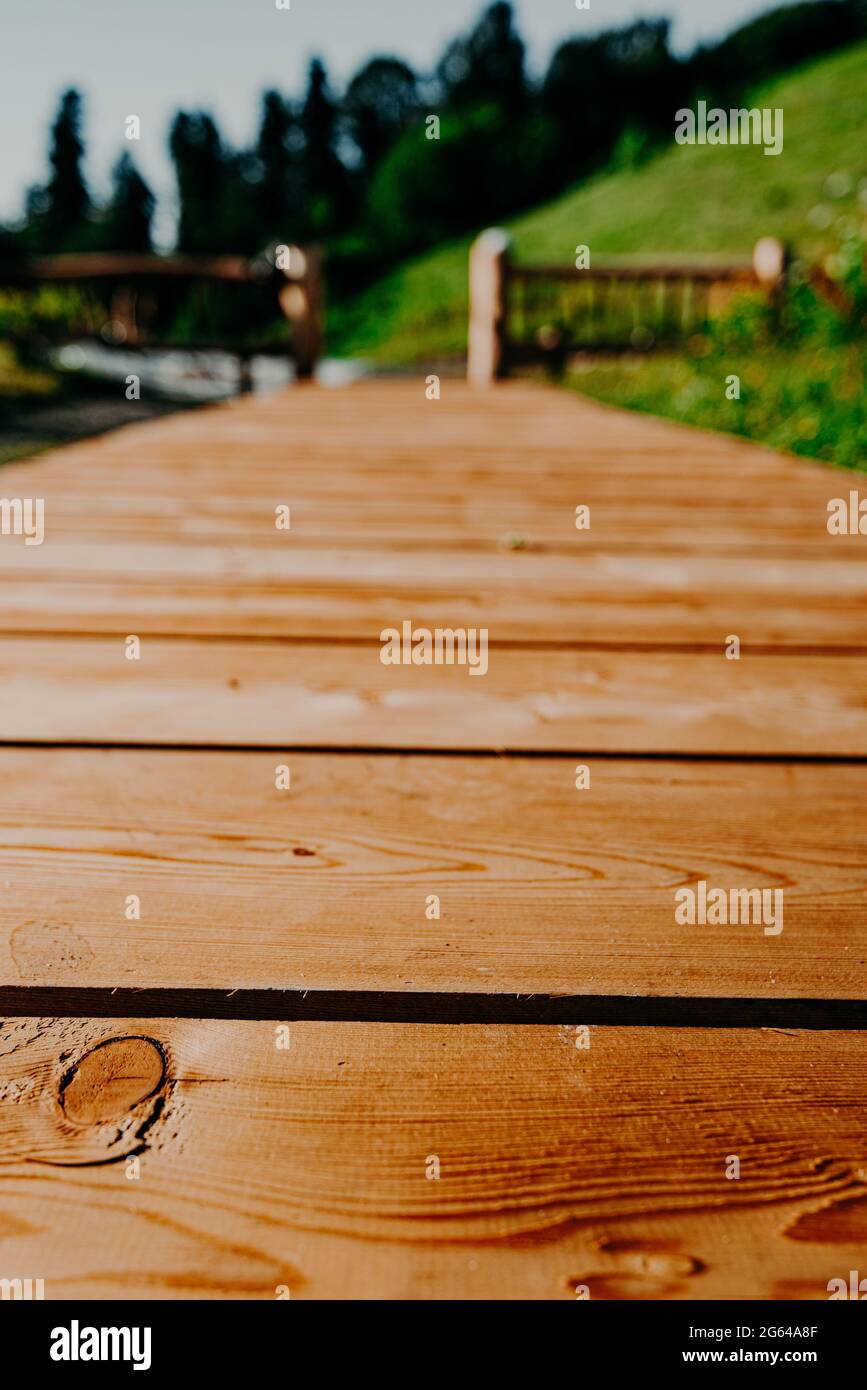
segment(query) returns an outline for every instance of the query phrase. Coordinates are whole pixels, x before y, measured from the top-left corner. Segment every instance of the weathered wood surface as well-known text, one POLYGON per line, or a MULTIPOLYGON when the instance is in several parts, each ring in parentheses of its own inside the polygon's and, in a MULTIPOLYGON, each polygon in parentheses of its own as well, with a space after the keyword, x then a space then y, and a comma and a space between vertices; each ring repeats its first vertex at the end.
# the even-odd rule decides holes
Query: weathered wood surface
POLYGON ((566 752, 867 757, 867 656, 753 655, 736 662, 700 652, 490 648, 487 676, 470 680, 463 667, 386 667, 380 662, 380 643, 370 645, 144 639, 141 661, 129 662, 120 638, 67 640, 0 636, 0 741, 285 747, 406 748, 566 752))
POLYGON ((146 424, 3 470, 3 494, 46 499, 46 543, 0 538, 0 742, 79 744, 0 748, 0 985, 27 1015, 93 988, 95 1015, 132 990, 184 990, 183 1019, 15 1018, 0 1026, 0 1276, 45 1277, 48 1297, 346 1297, 571 1298, 585 1284, 593 1298, 827 1298, 827 1281, 857 1267, 867 1230, 864 1031, 675 1027, 592 1027, 590 1051, 577 1051, 575 1027, 417 1023, 292 1022, 288 1052, 275 1048, 275 1024, 243 1020, 245 990, 333 991, 350 1009, 359 991, 475 996, 564 995, 608 1008, 646 995, 659 1009, 746 1000, 762 1023, 784 1002, 863 1000, 867 945, 865 564, 862 538, 827 535, 827 501, 849 490, 849 477, 757 448, 518 384, 480 395, 448 381, 434 403, 419 382, 387 382, 340 392, 295 392, 146 424), (381 666, 378 631, 408 618, 419 624, 489 628, 489 672, 381 666), (784 888, 784 928, 677 925, 674 890, 704 881, 721 888, 784 888), (239 1011, 235 1020, 206 1020, 210 990, 239 1011), (590 765, 591 790, 575 789, 575 762, 590 765), (141 661, 124 659, 126 635, 142 637, 141 661), (591 506, 591 530, 575 531, 575 506, 591 506), (291 506, 291 531, 275 530, 277 505, 291 506), (724 659, 729 634, 742 638, 741 661, 724 659), (286 762, 292 788, 275 789, 275 765, 286 762), (741 1179, 724 1177, 730 1155, 741 1158, 741 1179), (424 915, 429 894, 440 897, 441 919, 424 915), (424 1177, 431 1154, 441 1161, 440 1181, 424 1177))
MULTIPOLYGON (((737 547, 812 545, 832 558, 858 551, 857 537, 830 537, 826 527, 828 498, 846 491, 845 474, 784 460, 789 469, 781 476, 779 455, 761 453, 763 468, 739 469, 736 442, 726 441, 735 458, 720 452, 718 437, 690 432, 693 454, 687 458, 650 448, 650 464, 625 443, 623 456, 599 447, 598 429, 607 429, 608 414, 590 405, 592 424, 579 413, 580 433, 568 447, 552 447, 545 436, 534 445, 532 483, 515 464, 520 455, 510 436, 507 448, 488 423, 486 447, 462 448, 428 417, 417 415, 415 444, 392 457, 387 439, 378 450, 361 435, 334 456, 330 443, 291 438, 285 420, 261 435, 252 426, 225 452, 218 437, 206 457, 196 458, 196 445, 169 434, 153 441, 153 424, 140 424, 122 434, 123 451, 112 434, 3 470, 9 494, 26 493, 37 476, 50 495, 53 532, 64 537, 211 540, 285 546, 287 537, 272 526, 275 504, 293 502, 293 530, 304 544, 338 539, 362 548, 398 547, 433 539, 447 548, 523 541, 529 547, 556 544, 575 549, 575 505, 591 504, 591 528, 577 534, 583 551, 604 544, 695 550, 705 544, 737 547), (745 487, 752 482, 768 493, 760 506, 745 487)), ((231 439, 237 429, 236 404, 214 412, 231 439)), ((217 427, 212 412, 195 414, 209 442, 217 427)), ((451 411, 451 401, 418 408, 451 411)))
POLYGON ((4 474, 8 495, 40 493, 46 504, 46 540, 43 546, 0 545, 0 631, 182 633, 366 639, 405 616, 429 625, 486 625, 493 641, 616 642, 719 646, 733 632, 748 646, 867 649, 863 629, 867 576, 858 538, 827 535, 827 502, 845 489, 840 474, 713 436, 611 411, 525 385, 506 388, 487 404, 458 384, 445 382, 443 400, 427 401, 420 382, 365 386, 310 401, 256 401, 148 425, 65 451, 4 474), (292 530, 277 532, 273 510, 282 503, 294 508, 292 530), (575 506, 591 506, 591 529, 575 531, 575 506))
MULTIPOLYGON (((458 531, 462 517, 482 516, 480 503, 497 501, 517 517, 530 508, 566 507, 572 514, 585 489, 627 517, 656 502, 660 521, 679 517, 681 502, 696 503, 691 535, 712 537, 719 513, 731 509, 745 525, 763 526, 766 517, 825 532, 827 499, 854 485, 849 474, 718 434, 691 429, 525 384, 507 383, 492 398, 468 391, 462 384, 444 380, 441 401, 426 401, 423 381, 368 383, 303 399, 284 395, 240 400, 84 441, 4 469, 10 496, 38 477, 72 516, 78 499, 106 500, 117 511, 123 497, 173 503, 194 517, 226 514, 230 499, 240 498, 245 511, 255 512, 260 498, 268 517, 287 488, 303 500, 330 500, 337 506, 383 503, 389 515, 424 521, 429 506, 447 507, 458 531), (753 496, 743 490, 750 481, 762 490, 753 496)), ((828 537, 834 553, 847 543, 828 537)))
POLYGON ((270 1023, 132 1020, 16 1020, 0 1030, 0 1227, 3 1269, 45 1278, 48 1298, 276 1298, 462 1298, 574 1299, 583 1284, 592 1299, 827 1298, 827 1281, 858 1267, 867 1233, 867 1122, 863 1102, 867 1057, 865 1035, 739 1030, 591 1028, 588 1049, 577 1050, 575 1028, 292 1024, 284 1051, 270 1023), (740 1161, 740 1179, 725 1177, 733 1155, 740 1161))
POLYGON ((731 762, 591 761, 591 789, 577 791, 572 760, 296 753, 289 757, 290 790, 274 788, 281 755, 5 749, 0 754, 0 981, 30 986, 355 989, 602 995, 862 998, 867 957, 867 846, 862 833, 867 765, 778 765, 731 762), (689 926, 675 923, 676 889, 704 880, 714 888, 783 888, 783 931, 767 936, 761 923, 689 926), (129 894, 140 898, 140 921, 125 916, 129 894), (440 920, 425 917, 428 896, 440 897, 440 920))
POLYGON ((867 565, 808 558, 593 553, 571 557, 528 554, 443 554, 436 549, 399 552, 310 549, 289 540, 286 549, 107 543, 99 547, 56 540, 34 549, 0 547, 0 581, 4 589, 2 631, 246 635, 316 638, 371 638, 406 619, 427 627, 486 627, 493 641, 609 642, 723 646, 731 633, 745 646, 827 650, 840 647, 866 651, 867 565))

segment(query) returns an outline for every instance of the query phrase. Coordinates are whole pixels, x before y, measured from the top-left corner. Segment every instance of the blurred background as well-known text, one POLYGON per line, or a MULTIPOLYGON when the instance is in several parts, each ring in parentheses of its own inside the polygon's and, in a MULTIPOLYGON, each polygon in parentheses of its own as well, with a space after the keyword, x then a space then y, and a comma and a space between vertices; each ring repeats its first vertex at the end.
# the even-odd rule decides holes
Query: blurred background
POLYGON ((641 285, 609 279, 604 294, 551 276, 512 307, 526 365, 600 399, 754 437, 831 463, 863 468, 867 438, 865 347, 867 336, 867 0, 810 0, 769 10, 758 0, 721 0, 710 8, 683 0, 593 0, 588 10, 562 0, 479 6, 476 0, 294 0, 284 9, 278 0, 89 1, 86 11, 46 0, 6 17, 6 63, 0 99, 0 461, 154 413, 284 384, 298 370, 303 323, 281 294, 280 247, 302 248, 305 274, 322 261, 313 294, 324 331, 317 370, 326 382, 369 370, 462 371, 466 351, 469 249, 476 235, 491 224, 508 228, 517 265, 574 268, 577 244, 589 246, 594 264, 735 268, 748 263, 759 238, 776 237, 787 248, 786 284, 776 298, 744 292, 715 297, 692 280, 674 305, 663 274, 641 285), (785 144, 777 159, 755 146, 677 146, 674 113, 701 98, 714 105, 783 108, 785 144), (741 386, 734 402, 720 383, 735 373, 741 386))

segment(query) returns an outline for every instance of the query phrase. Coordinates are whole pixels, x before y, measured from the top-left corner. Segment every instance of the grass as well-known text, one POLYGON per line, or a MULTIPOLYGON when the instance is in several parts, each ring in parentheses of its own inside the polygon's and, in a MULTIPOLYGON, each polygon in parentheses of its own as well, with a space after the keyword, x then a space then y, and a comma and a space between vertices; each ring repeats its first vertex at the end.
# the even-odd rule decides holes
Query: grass
POLYGON ((62 386, 56 374, 51 371, 22 364, 9 344, 0 343, 0 465, 42 450, 51 445, 53 439, 37 430, 24 437, 19 424, 22 413, 34 414, 47 404, 57 399, 62 386))
POLYGON ((867 469, 867 395, 863 351, 854 344, 766 350, 760 354, 717 351, 704 340, 693 345, 693 356, 657 355, 585 360, 566 379, 571 387, 600 401, 754 439, 791 452, 845 466, 867 469), (727 379, 734 374, 739 378, 740 399, 727 398, 727 379))
POLYGON ((6 343, 0 343, 0 411, 6 402, 44 401, 57 395, 60 389, 60 382, 56 373, 40 367, 34 367, 22 364, 11 346, 6 343))
MULTIPOLYGON (((867 142, 863 139, 867 111, 867 44, 861 44, 798 70, 754 93, 753 104, 784 109, 785 143, 780 157, 767 157, 759 147, 671 146, 640 166, 607 171, 509 224, 518 260, 572 264, 576 244, 587 243, 595 256, 630 254, 664 257, 666 253, 747 257, 759 236, 772 234, 792 244, 800 257, 815 259, 827 253, 836 222, 862 215, 867 169, 867 142)), ((329 352, 341 356, 363 356, 383 365, 428 362, 460 355, 465 350, 467 311, 467 259, 471 236, 406 263, 348 303, 334 307, 328 321, 329 352)))

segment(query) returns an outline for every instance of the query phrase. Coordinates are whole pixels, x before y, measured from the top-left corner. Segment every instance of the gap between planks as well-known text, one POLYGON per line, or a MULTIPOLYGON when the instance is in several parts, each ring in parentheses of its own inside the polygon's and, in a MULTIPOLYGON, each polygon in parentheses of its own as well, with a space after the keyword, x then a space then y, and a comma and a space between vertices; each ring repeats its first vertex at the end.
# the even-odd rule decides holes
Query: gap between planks
POLYGON ((362 744, 352 745, 297 743, 230 743, 152 742, 146 739, 136 740, 11 738, 0 737, 0 748, 37 751, 128 752, 247 755, 254 753, 293 755, 298 753, 348 757, 429 757, 472 760, 481 759, 528 761, 550 759, 565 761, 591 759, 603 762, 681 762, 688 764, 737 762, 747 765, 765 765, 859 766, 867 762, 867 754, 714 753, 688 752, 664 748, 653 752, 599 748, 539 749, 436 747, 430 744, 415 746, 387 744, 362 744))
POLYGON ((39 1016, 70 1019, 165 1018, 238 1021, 335 1022, 381 1024, 568 1026, 592 1025, 649 1028, 758 1029, 816 1031, 861 1031, 867 1029, 867 1000, 685 997, 511 995, 492 993, 402 991, 239 989, 229 992, 205 989, 123 988, 108 989, 69 987, 0 986, 0 1017, 19 1018, 39 1016))
MULTIPOLYGON (((194 647, 222 647, 239 648, 272 647, 276 650, 299 648, 365 649, 379 654, 380 643, 371 641, 370 634, 273 634, 258 632, 223 633, 219 631, 188 632, 149 628, 138 634, 143 640, 194 647)), ((725 642, 642 640, 555 638, 513 637, 498 639, 489 635, 488 650, 507 654, 513 652, 569 654, 573 653, 650 654, 681 656, 710 655, 719 656, 724 650, 725 642)), ((124 641, 128 634, 125 628, 113 632, 100 628, 21 628, 0 632, 2 644, 33 641, 112 644, 124 641)), ((741 655, 786 658, 798 657, 835 659, 867 655, 867 643, 829 646, 813 643, 780 645, 751 642, 741 645, 741 655)))

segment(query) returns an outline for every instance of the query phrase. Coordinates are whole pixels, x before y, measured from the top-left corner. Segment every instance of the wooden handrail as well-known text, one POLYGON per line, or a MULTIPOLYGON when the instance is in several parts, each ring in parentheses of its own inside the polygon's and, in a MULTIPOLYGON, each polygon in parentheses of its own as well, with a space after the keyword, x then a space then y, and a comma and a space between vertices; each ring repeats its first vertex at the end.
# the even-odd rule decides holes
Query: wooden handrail
POLYGON ((227 255, 210 257, 184 256, 157 256, 148 254, 95 252, 62 254, 36 258, 11 267, 0 267, 0 285, 13 285, 60 281, 133 280, 156 278, 200 279, 218 282, 262 282, 275 274, 274 269, 263 257, 258 262, 227 255))
MULTIPOLYGON (((277 265, 264 253, 252 259, 234 255, 198 256, 185 254, 162 256, 140 253, 114 252, 71 253, 34 258, 9 266, 0 266, 0 287, 29 288, 48 283, 86 284, 103 282, 112 289, 112 318, 122 327, 122 342, 134 346, 139 340, 134 291, 150 281, 188 280, 230 284, 272 285, 276 304, 292 326, 291 350, 300 380, 310 380, 322 351, 322 311, 321 256, 317 248, 279 247, 277 265)), ((242 357, 250 351, 246 348, 240 350, 242 357)))
POLYGON ((723 265, 714 267, 703 264, 673 263, 653 265, 619 264, 609 262, 592 265, 586 269, 563 266, 509 264, 509 277, 515 280, 550 280, 561 282, 592 279, 605 280, 688 280, 704 283, 756 282, 755 271, 749 262, 737 265, 723 265))
POLYGON ((470 306, 468 344, 468 380, 483 387, 507 375, 511 361, 563 359, 569 345, 568 336, 556 323, 534 343, 510 344, 508 334, 510 292, 517 286, 535 284, 605 284, 630 283, 637 288, 658 285, 662 294, 681 286, 691 302, 690 286, 696 286, 705 305, 716 286, 754 288, 762 291, 777 308, 785 289, 788 261, 786 249, 775 238, 762 238, 755 246, 752 261, 724 262, 673 260, 657 263, 600 261, 586 267, 517 264, 511 260, 509 235, 495 228, 478 236, 470 251, 470 306))

